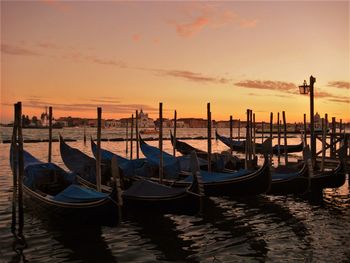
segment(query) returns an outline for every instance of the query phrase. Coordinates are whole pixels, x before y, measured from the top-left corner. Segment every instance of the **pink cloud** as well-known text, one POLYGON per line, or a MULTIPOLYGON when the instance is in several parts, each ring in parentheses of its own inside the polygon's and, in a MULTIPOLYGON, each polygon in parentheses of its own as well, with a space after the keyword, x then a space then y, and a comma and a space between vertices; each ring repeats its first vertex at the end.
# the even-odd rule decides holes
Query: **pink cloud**
POLYGON ((133 42, 135 42, 136 43, 141 41, 141 36, 138 34, 134 34, 132 37, 133 42))
POLYGON ((183 14, 187 22, 178 22, 180 21, 171 22, 170 24, 174 25, 177 33, 180 37, 187 38, 191 37, 201 32, 205 28, 213 28, 222 27, 228 25, 233 25, 237 26, 241 28, 252 28, 257 26, 258 20, 256 19, 249 19, 242 16, 230 10, 222 9, 218 5, 204 4, 195 4, 187 6, 183 14))
POLYGON ((203 16, 197 18, 193 21, 189 23, 185 24, 176 24, 176 30, 179 36, 180 35, 182 37, 190 37, 195 34, 201 31, 205 26, 209 24, 209 19, 203 16))
MULTIPOLYGON (((113 101, 109 102, 103 99, 98 98, 91 101, 84 101, 81 103, 73 103, 75 102, 70 103, 66 102, 67 103, 54 103, 42 97, 30 97, 22 101, 23 106, 30 108, 42 109, 48 106, 52 106, 54 109, 59 110, 76 112, 81 111, 88 112, 95 112, 97 107, 102 107, 104 113, 116 113, 114 112, 122 113, 130 113, 135 111, 135 109, 139 109, 141 108, 149 112, 154 113, 158 112, 158 108, 150 105, 144 104, 124 104, 117 101, 113 101)), ((11 103, 3 103, 3 105, 10 106, 14 105, 11 103)))
POLYGON ((210 82, 215 83, 227 84, 230 80, 225 78, 208 76, 201 73, 197 73, 189 71, 175 70, 156 70, 156 72, 160 73, 160 74, 174 77, 183 78, 187 80, 198 82, 206 83, 210 82))
POLYGON ((42 41, 37 43, 38 47, 44 48, 47 49, 61 49, 61 47, 57 45, 57 44, 50 41, 42 41))
POLYGON ((298 92, 298 88, 295 84, 286 82, 278 81, 274 81, 268 80, 264 81, 256 80, 246 80, 235 83, 235 85, 240 87, 258 89, 271 90, 275 90, 290 93, 296 94, 298 92))
POLYGON ((5 44, 1 44, 1 52, 7 54, 14 55, 31 56, 39 56, 42 55, 33 50, 27 48, 14 45, 5 44))
POLYGON ((350 89, 350 82, 342 81, 330 81, 332 82, 328 82, 328 86, 333 87, 344 89, 350 89))
POLYGON ((40 2, 46 5, 51 7, 60 12, 66 13, 72 11, 73 9, 71 5, 70 5, 66 2, 61 1, 57 0, 41 0, 38 2, 40 2))

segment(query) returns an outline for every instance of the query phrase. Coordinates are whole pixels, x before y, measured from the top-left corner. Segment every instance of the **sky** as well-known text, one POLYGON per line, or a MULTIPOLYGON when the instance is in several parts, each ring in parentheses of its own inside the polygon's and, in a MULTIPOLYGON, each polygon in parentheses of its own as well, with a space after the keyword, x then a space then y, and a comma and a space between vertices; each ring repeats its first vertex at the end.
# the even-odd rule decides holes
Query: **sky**
POLYGON ((235 119, 246 119, 246 109, 253 109, 258 121, 268 121, 270 114, 285 111, 288 122, 302 122, 304 112, 309 116, 309 95, 299 95, 298 87, 312 75, 316 78, 315 89, 315 111, 350 123, 350 106, 349 1, 265 1, 195 2, 65 1, 44 0, 40 1, 1 1, 1 104, 0 121, 5 123, 13 120, 13 103, 22 101, 24 114, 39 116, 47 106, 52 106, 55 118, 66 116, 96 118, 96 107, 102 107, 103 118, 125 118, 140 109, 157 119, 159 102, 163 102, 164 117, 172 118, 175 109, 179 118, 187 117, 206 118, 206 103, 211 102, 212 120, 228 120, 230 115, 235 119))

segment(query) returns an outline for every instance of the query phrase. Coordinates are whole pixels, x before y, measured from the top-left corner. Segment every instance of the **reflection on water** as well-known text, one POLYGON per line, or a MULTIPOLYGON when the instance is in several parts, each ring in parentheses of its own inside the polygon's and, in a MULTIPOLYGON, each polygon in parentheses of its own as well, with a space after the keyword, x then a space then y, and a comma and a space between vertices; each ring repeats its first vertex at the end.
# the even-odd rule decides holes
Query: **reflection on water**
MULTIPOLYGON (((349 182, 337 189, 327 189, 320 193, 305 197, 281 196, 256 196, 240 198, 217 197, 206 199, 203 213, 195 216, 165 215, 158 216, 147 214, 124 218, 121 224, 115 227, 71 227, 37 218, 29 209, 25 209, 25 235, 28 246, 21 251, 20 246, 14 247, 15 241, 10 229, 11 223, 12 178, 8 162, 9 144, 1 144, 0 159, 0 262, 162 262, 166 261, 177 262, 336 262, 350 262, 350 250, 348 246, 350 234, 350 201, 349 182)), ((81 140, 81 129, 64 129, 59 131, 66 137, 80 139, 69 144, 91 155, 89 145, 84 146, 81 140)), ((47 160, 47 143, 42 143, 25 144, 25 148, 42 160, 47 160)), ((125 142, 101 142, 103 147, 125 156, 125 142)), ((58 143, 53 143, 53 161, 64 168, 59 152, 58 143)), ((188 142, 201 149, 206 149, 206 140, 189 140, 188 142)), ((227 149, 219 142, 213 141, 213 151, 219 151, 227 149)), ((45 136, 44 131, 38 130, 27 136, 36 137, 45 136)), ((192 130, 197 136, 205 136, 206 130, 192 130)), ((171 152, 171 141, 165 141, 164 150, 171 152)), ((157 145, 156 141, 151 141, 150 145, 157 145)), ((118 136, 109 131, 109 136, 118 136)), ((181 136, 188 135, 185 130, 181 136)), ((300 140, 294 137, 295 143, 300 140)))

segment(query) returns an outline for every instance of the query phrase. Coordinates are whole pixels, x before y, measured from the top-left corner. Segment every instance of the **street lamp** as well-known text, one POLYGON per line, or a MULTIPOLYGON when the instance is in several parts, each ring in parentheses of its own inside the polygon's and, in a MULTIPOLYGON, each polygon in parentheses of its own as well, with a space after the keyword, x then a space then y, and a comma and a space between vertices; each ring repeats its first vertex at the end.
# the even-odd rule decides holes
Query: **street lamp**
POLYGON ((307 85, 307 83, 305 79, 303 85, 299 86, 300 95, 301 94, 309 94, 310 92, 310 142, 311 154, 312 164, 314 168, 316 161, 316 140, 314 130, 314 83, 316 82, 316 78, 312 76, 310 76, 310 85, 307 85))

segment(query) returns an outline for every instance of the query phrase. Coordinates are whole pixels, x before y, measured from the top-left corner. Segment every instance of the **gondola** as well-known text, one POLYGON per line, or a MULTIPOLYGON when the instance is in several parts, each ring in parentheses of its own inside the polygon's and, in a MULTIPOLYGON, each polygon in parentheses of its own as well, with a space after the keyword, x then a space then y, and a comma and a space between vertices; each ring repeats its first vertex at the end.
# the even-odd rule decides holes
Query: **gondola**
MULTIPOLYGON (((117 159, 119 167, 124 177, 131 177, 137 175, 143 176, 147 176, 147 173, 149 173, 150 167, 145 158, 136 159, 130 160, 123 157, 119 155, 115 154, 110 151, 101 148, 100 150, 101 154, 101 158, 102 162, 108 166, 110 166, 110 161, 114 155, 117 159)), ((96 158, 97 152, 97 146, 91 137, 91 150, 95 158, 96 158)), ((65 147, 69 147, 67 144, 65 147)))
MULTIPOLYGON (((220 172, 226 170, 224 169, 237 170, 241 168, 244 167, 244 161, 239 158, 235 156, 233 156, 229 153, 228 152, 224 152, 220 154, 216 153, 212 155, 212 162, 211 164, 212 170, 218 171, 220 172)), ((175 149, 183 155, 188 155, 193 151, 195 151, 199 159, 206 160, 208 159, 208 153, 204 151, 194 147, 184 142, 177 139, 174 140, 174 138, 172 134, 172 132, 170 132, 171 142, 173 146, 175 142, 175 149)), ((203 169, 208 169, 203 166, 200 167, 203 169)))
MULTIPOLYGON (((199 180, 195 177, 189 185, 181 188, 175 188, 147 180, 144 178, 134 177, 131 186, 124 184, 125 187, 122 192, 123 206, 123 211, 127 213, 140 212, 170 213, 185 214, 193 214, 199 211, 201 197, 199 180)), ((86 154, 76 149, 75 149, 64 143, 63 139, 61 139, 61 144, 65 144, 64 147, 72 148, 72 150, 66 151, 61 151, 62 159, 70 159, 69 153, 74 153, 77 161, 79 160, 79 155, 82 160, 86 158, 86 154)), ((91 182, 87 181, 83 178, 79 178, 80 182, 91 185, 91 182)), ((104 190, 108 192, 109 187, 103 187, 104 190)), ((85 176, 85 178, 89 178, 92 176, 85 176)), ((93 177, 96 174, 92 174, 93 177)))
MULTIPOLYGON (((200 174, 204 189, 205 196, 226 196, 249 195, 254 195, 264 193, 269 190, 271 182, 271 177, 269 167, 269 163, 267 153, 264 156, 264 164, 257 170, 241 169, 233 173, 228 173, 210 172, 201 170, 200 174)), ((156 157, 160 155, 160 150, 147 144, 143 141, 141 141, 141 149, 146 157, 151 161, 157 163, 156 157)), ((177 178, 165 178, 163 182, 173 186, 180 187, 185 187, 189 185, 193 179, 191 175, 184 178, 179 177, 177 178)), ((264 143, 264 148, 269 144, 271 144, 271 140, 269 139, 264 143)), ((164 160, 164 166, 166 166, 170 159, 170 156, 164 160)))
MULTIPOLYGON (((27 151, 23 151, 24 165, 23 192, 27 205, 33 210, 43 216, 67 224, 73 223, 104 224, 112 224, 117 222, 118 218, 118 209, 116 203, 116 190, 113 190, 109 193, 104 193, 98 192, 84 185, 77 184, 75 180, 76 174, 72 173, 68 173, 54 163, 44 163, 37 159, 27 151)), ((14 153, 14 147, 11 143, 10 154, 10 162, 12 171, 17 162, 14 153)))
POLYGON ((296 167, 283 167, 284 169, 277 169, 271 172, 272 180, 271 187, 267 194, 276 195, 299 194, 303 194, 310 190, 310 185, 311 179, 310 181, 308 170, 305 161, 300 168, 296 167))
POLYGON ((340 187, 345 183, 346 179, 347 166, 346 159, 347 147, 348 146, 344 145, 338 149, 339 162, 338 164, 334 169, 322 171, 319 169, 313 170, 315 171, 310 171, 311 175, 311 189, 314 190, 328 188, 336 188, 340 187))
MULTIPOLYGON (((241 141, 231 140, 230 138, 220 135, 216 130, 216 138, 218 139, 233 150, 239 152, 244 152, 245 150, 245 140, 241 141)), ((288 146, 280 145, 281 146, 275 145, 272 148, 273 155, 274 154, 278 154, 278 150, 281 154, 285 153, 286 148, 287 149, 287 153, 301 152, 303 149, 303 142, 300 143, 295 145, 286 145, 288 146)), ((260 143, 255 143, 255 147, 256 153, 262 153, 262 144, 260 143)))

